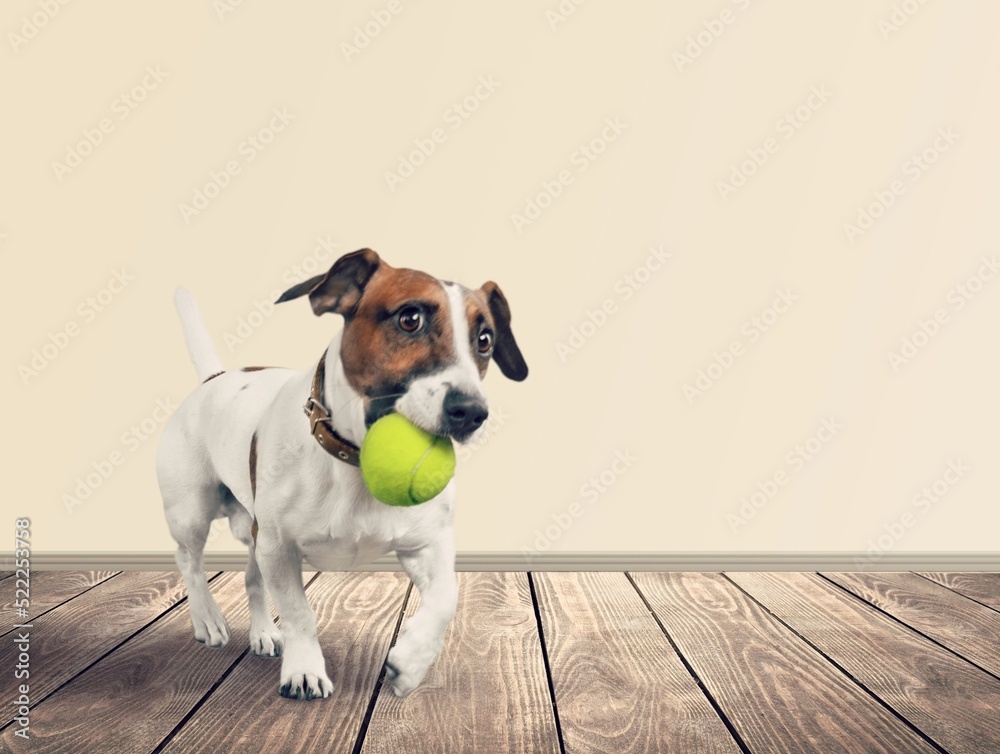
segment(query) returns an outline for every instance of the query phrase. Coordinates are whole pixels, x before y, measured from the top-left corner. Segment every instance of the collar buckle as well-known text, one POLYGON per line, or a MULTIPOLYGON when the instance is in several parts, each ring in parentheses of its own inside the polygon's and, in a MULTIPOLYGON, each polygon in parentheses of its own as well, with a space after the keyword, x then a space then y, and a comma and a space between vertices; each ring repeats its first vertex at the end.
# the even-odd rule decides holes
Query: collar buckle
POLYGON ((306 416, 311 418, 314 412, 319 413, 320 417, 315 421, 329 421, 330 415, 324 404, 318 400, 315 396, 310 395, 303 406, 303 410, 306 416))

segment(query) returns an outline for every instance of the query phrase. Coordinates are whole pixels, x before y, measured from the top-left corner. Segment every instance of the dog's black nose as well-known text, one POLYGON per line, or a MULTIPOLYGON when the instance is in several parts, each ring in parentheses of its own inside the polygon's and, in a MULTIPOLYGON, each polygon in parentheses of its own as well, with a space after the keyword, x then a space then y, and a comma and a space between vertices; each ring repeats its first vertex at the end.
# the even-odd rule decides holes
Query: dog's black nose
POLYGON ((488 416, 488 410, 485 404, 480 400, 473 398, 458 390, 448 390, 445 396, 443 404, 445 424, 450 434, 461 438, 469 435, 481 426, 488 416))

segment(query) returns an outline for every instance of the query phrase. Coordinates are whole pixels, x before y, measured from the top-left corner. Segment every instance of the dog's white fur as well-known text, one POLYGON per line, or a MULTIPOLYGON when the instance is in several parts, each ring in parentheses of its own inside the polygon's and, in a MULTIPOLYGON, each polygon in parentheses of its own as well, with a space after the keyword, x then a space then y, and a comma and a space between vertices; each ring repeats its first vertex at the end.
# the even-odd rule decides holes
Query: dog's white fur
MULTIPOLYGON (((405 696, 418 685, 442 648, 445 631, 455 612, 457 595, 453 517, 455 494, 454 481, 435 499, 406 509, 375 502, 362 481, 359 469, 332 458, 313 439, 301 406, 310 391, 313 372, 273 368, 252 372, 230 371, 204 382, 183 402, 164 430, 156 462, 168 527, 178 544, 176 560, 187 587, 195 638, 215 648, 229 641, 229 628, 207 586, 202 555, 212 520, 227 516, 234 536, 250 548, 245 580, 251 614, 250 645, 256 655, 282 657, 279 689, 283 695, 306 699, 329 696, 333 688, 318 641, 315 616, 307 601, 301 578, 302 559, 318 570, 334 570, 361 564, 393 551, 421 594, 421 608, 407 621, 386 662, 387 678, 398 696, 405 696), (251 494, 248 451, 254 432, 257 436, 256 495, 251 494), (281 620, 281 631, 273 623, 266 598, 269 591, 281 620), (260 528, 255 542, 250 534, 254 517, 260 528)), ((459 386, 471 395, 483 397, 480 374, 469 350, 469 325, 464 316, 463 288, 443 282, 450 303, 457 358, 446 368, 413 380, 394 408, 425 429, 439 426, 447 386, 459 386)), ((343 437, 360 446, 366 430, 363 400, 345 378, 338 333, 328 345, 324 401, 334 418, 334 427, 343 437)), ((223 369, 191 294, 179 289, 176 299, 192 358, 202 381, 223 369)))

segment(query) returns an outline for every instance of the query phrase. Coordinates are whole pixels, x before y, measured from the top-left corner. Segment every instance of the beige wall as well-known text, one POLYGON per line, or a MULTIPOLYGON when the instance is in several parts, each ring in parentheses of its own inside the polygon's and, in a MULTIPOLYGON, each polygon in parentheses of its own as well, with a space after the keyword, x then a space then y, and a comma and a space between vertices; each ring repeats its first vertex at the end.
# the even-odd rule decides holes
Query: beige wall
MULTIPOLYGON (((301 301, 258 316, 256 305, 341 253, 370 245, 392 262, 474 285, 495 278, 507 293, 532 376, 521 385, 488 375, 495 419, 486 446, 461 455, 458 525, 459 550, 863 550, 880 534, 893 551, 994 550, 1000 528, 997 494, 1000 278, 980 260, 997 258, 1000 155, 1000 6, 991 2, 845 2, 583 3, 558 24, 558 3, 355 2, 219 3, 51 3, 16 0, 3 10, 0 247, 7 286, 1 305, 9 360, 3 383, 8 488, 1 504, 6 520, 31 515, 36 552, 171 550, 152 467, 163 407, 179 401, 196 384, 170 298, 178 283, 193 289, 227 365, 280 364, 308 368, 339 321, 313 318, 301 301), (195 216, 179 208, 231 161, 240 172, 195 216), (437 138, 433 153, 401 183, 386 180, 418 141, 437 138), (349 60, 341 48, 375 12, 392 21, 349 60), (120 464, 78 505, 65 505, 82 478, 113 456, 120 464), (103 122, 106 134, 70 173, 52 166, 103 122), (69 326, 74 335, 35 376, 20 369, 69 326), (867 228, 847 229, 877 193, 890 205, 867 228), (548 206, 525 225, 526 199, 549 192, 548 206), (923 344, 905 363, 889 361, 907 336, 923 344), (271 125, 283 128, 260 150, 244 140, 271 125), (759 487, 771 493, 759 511, 740 504, 759 487), (536 541, 554 517, 572 523, 549 540, 536 541), (476 108, 464 119, 451 108, 465 99, 476 108), (604 473, 605 492, 586 485, 604 473)), ((224 532, 211 542, 217 552, 239 546, 224 532)))

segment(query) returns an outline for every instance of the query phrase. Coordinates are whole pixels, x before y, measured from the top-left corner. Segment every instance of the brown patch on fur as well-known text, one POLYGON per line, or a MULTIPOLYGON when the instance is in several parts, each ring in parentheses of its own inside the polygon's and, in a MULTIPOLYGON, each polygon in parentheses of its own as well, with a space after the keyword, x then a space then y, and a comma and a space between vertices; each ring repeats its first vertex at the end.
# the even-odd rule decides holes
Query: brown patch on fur
POLYGON ((255 431, 252 437, 250 445, 249 456, 249 474, 252 495, 255 499, 256 491, 257 449, 257 435, 255 431))
POLYGON ((280 303, 308 294, 311 307, 316 315, 332 312, 348 316, 353 314, 369 280, 382 264, 380 257, 373 249, 365 248, 343 256, 336 261, 327 273, 315 276, 294 286, 286 291, 275 302, 280 303))
POLYGON ((225 370, 218 372, 211 375, 204 380, 202 384, 204 384, 213 379, 223 374, 225 374, 225 370))
POLYGON ((482 357, 478 350, 478 336, 481 325, 486 324, 494 333, 495 339, 495 325, 486 301, 480 293, 466 289, 464 293, 466 320, 469 326, 470 348, 473 358, 479 369, 480 379, 485 376, 490 360, 482 357))
POLYGON ((439 281, 424 272, 393 268, 383 263, 368 282, 356 309, 346 320, 341 347, 341 356, 346 377, 353 388, 369 399, 396 392, 411 379, 438 370, 455 360, 448 296, 439 281), (396 326, 399 308, 410 302, 423 305, 428 319, 421 334, 409 335, 396 326))
POLYGON ((482 285, 478 292, 486 301, 495 327, 495 343, 493 357, 501 371, 508 378, 517 381, 524 380, 528 374, 528 368, 513 335, 510 325, 511 313, 507 300, 496 283, 489 281, 482 285))
MULTIPOLYGON (((249 454, 249 471, 252 496, 255 498, 256 494, 257 447, 257 434, 255 431, 251 440, 249 454)), ((254 544, 256 544, 258 529, 258 525, 255 515, 254 517, 251 529, 251 533, 254 544)))

